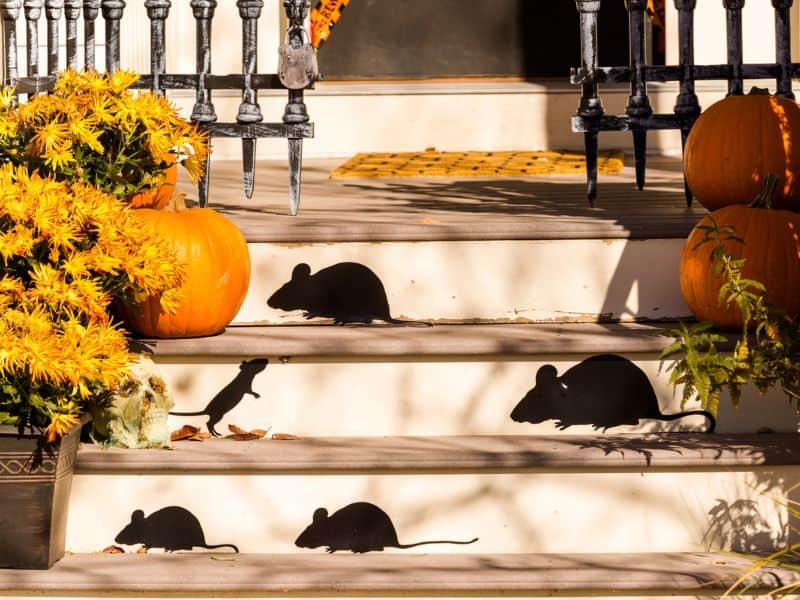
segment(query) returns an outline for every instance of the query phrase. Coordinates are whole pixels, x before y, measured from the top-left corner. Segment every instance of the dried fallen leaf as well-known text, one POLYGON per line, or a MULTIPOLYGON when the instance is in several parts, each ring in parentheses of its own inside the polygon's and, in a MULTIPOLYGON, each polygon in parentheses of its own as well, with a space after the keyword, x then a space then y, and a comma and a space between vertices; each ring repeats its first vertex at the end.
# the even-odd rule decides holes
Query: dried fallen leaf
POLYGON ((189 425, 184 425, 179 430, 171 432, 170 437, 171 441, 176 441, 189 439, 197 435, 201 430, 197 427, 189 425))
POLYGON ((190 441, 203 441, 207 439, 211 438, 211 434, 207 432, 203 432, 201 431, 189 438, 187 439, 190 441))
POLYGON ((249 441, 263 438, 267 434, 269 430, 257 429, 247 431, 235 425, 230 424, 227 428, 234 434, 226 437, 238 441, 249 441))
POLYGON ((296 440, 300 437, 294 434, 284 433, 275 433, 271 436, 273 440, 296 440))
POLYGON ((106 554, 122 554, 126 553, 124 549, 120 547, 115 545, 112 545, 105 548, 101 551, 101 553, 106 554))

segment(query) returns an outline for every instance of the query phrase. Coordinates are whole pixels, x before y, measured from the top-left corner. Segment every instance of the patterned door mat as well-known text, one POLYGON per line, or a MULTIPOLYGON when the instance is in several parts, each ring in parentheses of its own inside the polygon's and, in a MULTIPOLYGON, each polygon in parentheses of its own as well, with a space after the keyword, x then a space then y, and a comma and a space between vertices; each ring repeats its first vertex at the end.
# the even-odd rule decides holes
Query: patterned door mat
MULTIPOLYGON (((402 153, 359 153, 331 172, 330 178, 428 177, 484 177, 503 176, 508 177, 532 175, 569 174, 585 174, 585 156, 582 152, 560 151, 446 152, 426 151, 402 153)), ((623 151, 619 150, 601 151, 598 163, 599 172, 605 174, 619 173, 623 167, 623 151)))

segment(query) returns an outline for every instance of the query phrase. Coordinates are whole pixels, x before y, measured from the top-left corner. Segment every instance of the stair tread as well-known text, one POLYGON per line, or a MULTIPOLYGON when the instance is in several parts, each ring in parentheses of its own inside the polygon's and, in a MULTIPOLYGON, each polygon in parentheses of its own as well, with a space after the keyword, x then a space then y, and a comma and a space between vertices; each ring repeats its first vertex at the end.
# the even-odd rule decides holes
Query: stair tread
MULTIPOLYGON (((437 592, 467 595, 510 592, 542 594, 567 592, 577 594, 591 591, 688 593, 709 594, 725 590, 753 563, 726 553, 578 554, 506 554, 492 555, 470 554, 428 554, 371 553, 360 555, 341 553, 330 555, 320 553, 278 555, 240 554, 177 553, 173 554, 116 554, 68 555, 48 571, 0 570, 0 587, 7 594, 30 592, 76 594, 156 593, 199 596, 230 593, 249 594, 323 594, 401 592, 414 593, 437 592)), ((754 590, 762 593, 783 584, 800 582, 800 574, 787 568, 771 567, 764 572, 754 590)))
MULTIPOLYGON (((211 168, 210 206, 230 216, 250 242, 304 242, 559 239, 684 238, 706 211, 699 204, 686 208, 681 159, 676 157, 648 157, 648 188, 636 192, 631 159, 619 175, 602 175, 601 193, 594 208, 587 203, 585 175, 560 175, 517 177, 463 178, 437 177, 329 180, 328 174, 347 159, 315 159, 304 161, 301 209, 296 217, 287 216, 288 180, 285 161, 257 161, 255 175, 255 195, 251 200, 243 197, 241 161, 214 161, 211 168)), ((195 187, 182 178, 178 185, 192 198, 198 196, 195 187)))
POLYGON ((117 473, 155 474, 174 473, 204 474, 418 472, 504 472, 525 471, 616 472, 654 470, 740 469, 800 465, 800 437, 796 434, 719 434, 655 433, 651 434, 526 436, 520 435, 483 436, 377 437, 325 437, 280 441, 265 439, 244 442, 221 438, 195 442, 175 442, 175 450, 107 450, 95 445, 81 445, 75 471, 80 474, 117 473))
POLYGON ((151 340, 138 340, 139 350, 152 351, 156 357, 195 356, 291 358, 296 357, 351 357, 468 356, 590 354, 610 352, 623 353, 660 353, 671 341, 659 333, 675 323, 646 324, 642 323, 565 323, 493 324, 446 324, 429 327, 385 325, 355 326, 315 325, 273 326, 229 326, 221 335, 199 338, 151 340))

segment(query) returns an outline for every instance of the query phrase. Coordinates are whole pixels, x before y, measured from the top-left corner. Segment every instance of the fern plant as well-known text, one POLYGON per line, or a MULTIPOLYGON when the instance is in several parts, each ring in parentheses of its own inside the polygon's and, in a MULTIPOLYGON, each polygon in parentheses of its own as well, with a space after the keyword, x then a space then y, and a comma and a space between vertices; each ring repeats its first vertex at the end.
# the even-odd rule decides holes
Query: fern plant
POLYGON ((736 259, 726 252, 724 242, 729 241, 744 244, 731 225, 721 226, 710 216, 711 225, 697 226, 705 232, 702 240, 694 249, 704 244, 715 244, 711 254, 714 274, 724 280, 719 295, 719 304, 729 307, 735 303, 743 315, 742 331, 731 352, 726 351, 732 341, 729 337, 713 331, 714 323, 707 321, 688 325, 682 322, 677 328, 665 330, 662 334, 675 340, 660 354, 660 360, 675 359, 670 368, 670 384, 684 385, 682 403, 696 397, 707 411, 717 413, 722 392, 727 390, 734 405, 738 406, 743 386, 751 381, 761 393, 778 384, 792 401, 800 401, 800 321, 764 301, 765 286, 760 282, 743 277, 742 270, 746 259, 736 259))

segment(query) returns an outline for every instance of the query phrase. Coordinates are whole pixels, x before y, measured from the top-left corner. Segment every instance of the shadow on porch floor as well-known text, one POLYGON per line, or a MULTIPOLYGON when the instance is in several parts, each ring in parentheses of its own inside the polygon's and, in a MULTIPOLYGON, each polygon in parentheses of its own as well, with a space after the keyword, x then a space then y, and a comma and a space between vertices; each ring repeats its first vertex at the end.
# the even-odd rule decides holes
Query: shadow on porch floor
MULTIPOLYGON (((684 198, 681 164, 678 158, 648 157, 648 183, 643 191, 636 190, 631 157, 626 155, 626 165, 621 175, 601 175, 598 199, 593 209, 586 200, 584 176, 558 175, 517 178, 413 178, 332 180, 327 175, 345 159, 314 159, 305 161, 299 216, 288 216, 288 175, 285 161, 260 161, 256 168, 254 197, 249 200, 243 194, 239 161, 218 161, 211 164, 210 205, 233 218, 251 242, 288 242, 519 239, 648 238, 684 237, 706 211, 696 203, 688 209, 684 198)), ((178 184, 192 200, 197 197, 196 189, 185 179, 178 184)))

